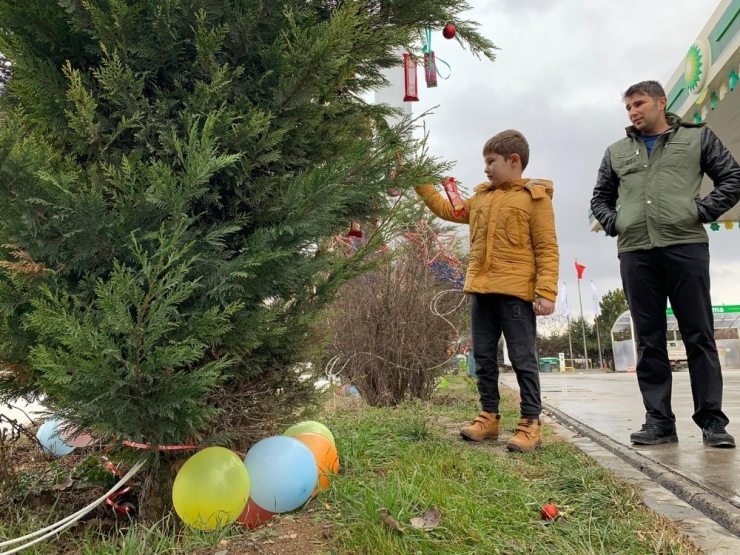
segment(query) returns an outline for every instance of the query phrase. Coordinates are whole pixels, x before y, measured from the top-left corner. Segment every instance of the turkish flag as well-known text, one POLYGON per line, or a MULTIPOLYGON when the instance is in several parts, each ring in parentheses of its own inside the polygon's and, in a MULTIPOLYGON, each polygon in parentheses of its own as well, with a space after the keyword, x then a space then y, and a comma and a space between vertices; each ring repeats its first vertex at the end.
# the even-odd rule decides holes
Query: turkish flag
POLYGON ((575 267, 577 272, 577 277, 580 281, 581 278, 582 280, 583 274, 586 268, 585 266, 580 264, 576 261, 575 263, 575 267))

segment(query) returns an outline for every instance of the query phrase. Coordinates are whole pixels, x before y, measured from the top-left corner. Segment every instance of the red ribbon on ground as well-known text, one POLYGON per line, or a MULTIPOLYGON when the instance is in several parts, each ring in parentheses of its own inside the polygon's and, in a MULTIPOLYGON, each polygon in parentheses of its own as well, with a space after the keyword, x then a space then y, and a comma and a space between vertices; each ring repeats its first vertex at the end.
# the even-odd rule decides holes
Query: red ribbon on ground
MULTIPOLYGON (((127 484, 125 487, 107 496, 106 503, 115 510, 126 515, 130 514, 132 507, 120 505, 114 500, 119 497, 131 491, 131 486, 127 484)), ((170 451, 193 450, 203 449, 210 446, 204 445, 176 445, 172 446, 158 446, 158 451, 170 451)), ((126 474, 109 461, 107 454, 113 446, 113 443, 106 448, 103 458, 104 466, 110 471, 122 479, 126 474)), ((153 448, 150 444, 138 443, 125 440, 121 444, 135 449, 150 450, 153 448)), ((246 454, 236 451, 234 452, 244 459, 246 454)))

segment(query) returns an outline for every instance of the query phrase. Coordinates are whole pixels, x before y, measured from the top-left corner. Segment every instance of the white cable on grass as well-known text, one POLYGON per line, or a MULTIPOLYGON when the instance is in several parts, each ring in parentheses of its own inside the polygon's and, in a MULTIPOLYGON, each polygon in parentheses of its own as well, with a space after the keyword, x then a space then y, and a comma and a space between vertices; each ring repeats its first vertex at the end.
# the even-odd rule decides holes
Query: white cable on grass
POLYGON ((142 468, 146 461, 142 459, 114 486, 107 492, 92 503, 73 514, 55 523, 35 532, 26 535, 21 537, 5 541, 0 543, 0 547, 4 547, 30 539, 51 530, 49 533, 33 541, 15 548, 9 551, 1 551, 0 555, 11 555, 43 541, 63 531, 69 527, 106 500, 106 498, 117 490, 130 479, 142 468))

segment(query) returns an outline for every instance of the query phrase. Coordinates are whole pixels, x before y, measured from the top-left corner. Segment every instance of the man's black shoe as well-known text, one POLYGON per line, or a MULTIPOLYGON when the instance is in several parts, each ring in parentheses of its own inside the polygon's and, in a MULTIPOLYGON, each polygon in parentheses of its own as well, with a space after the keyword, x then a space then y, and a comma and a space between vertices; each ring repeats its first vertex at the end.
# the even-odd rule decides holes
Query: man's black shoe
POLYGON ((735 448, 735 439, 726 431, 725 426, 718 422, 713 420, 702 429, 702 434, 703 442, 710 447, 729 448, 735 448))
POLYGON ((678 438, 675 427, 671 429, 663 429, 653 424, 644 424, 640 431, 631 434, 630 439, 631 443, 641 445, 655 445, 665 443, 674 443, 678 442, 678 438))

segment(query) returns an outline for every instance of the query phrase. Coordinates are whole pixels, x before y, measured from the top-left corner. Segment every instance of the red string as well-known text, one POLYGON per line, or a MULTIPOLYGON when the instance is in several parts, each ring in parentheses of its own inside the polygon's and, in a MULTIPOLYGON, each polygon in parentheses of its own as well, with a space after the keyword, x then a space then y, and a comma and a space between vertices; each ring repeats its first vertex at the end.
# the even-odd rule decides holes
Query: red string
MULTIPOLYGON (((126 515, 130 514, 132 507, 120 505, 113 500, 131 491, 131 486, 127 484, 125 487, 107 496, 106 503, 115 510, 126 515)), ((125 473, 116 467, 107 456, 108 453, 114 444, 110 444, 105 451, 106 454, 102 457, 105 467, 120 478, 124 477, 125 473)), ((192 445, 175 445, 173 446, 158 446, 158 451, 198 450, 203 449, 210 446, 192 445)), ((149 450, 153 447, 149 444, 138 443, 125 440, 121 444, 136 449, 149 450)), ((238 451, 233 451, 243 459, 246 455, 238 451)))

